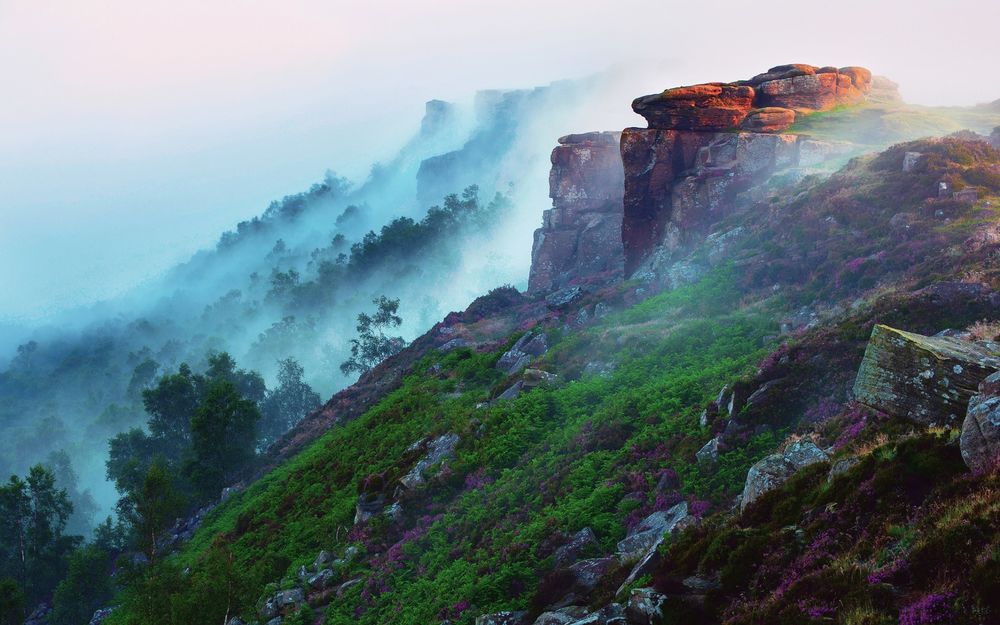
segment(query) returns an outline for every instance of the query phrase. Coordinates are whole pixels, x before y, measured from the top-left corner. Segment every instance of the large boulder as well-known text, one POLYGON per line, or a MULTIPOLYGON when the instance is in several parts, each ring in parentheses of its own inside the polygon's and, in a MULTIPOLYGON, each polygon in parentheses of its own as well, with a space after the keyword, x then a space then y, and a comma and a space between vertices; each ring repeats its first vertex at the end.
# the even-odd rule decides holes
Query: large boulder
POLYGON ((1000 355, 990 346, 947 336, 925 336, 900 330, 883 325, 875 325, 854 385, 854 395, 859 402, 886 413, 910 419, 923 425, 954 424, 967 413, 970 398, 977 392, 980 383, 991 374, 1000 370, 1000 355))
POLYGON ((962 426, 960 441, 961 454, 966 464, 975 471, 983 471, 995 465, 1000 457, 1000 373, 993 373, 981 383, 978 394, 971 398, 966 416, 962 426))
POLYGON ((734 128, 745 118, 753 104, 755 92, 751 86, 721 83, 707 83, 698 85, 668 89, 660 93, 637 98, 632 104, 633 110, 645 118, 650 128, 673 130, 719 131, 734 128))
POLYGON ((611 603, 589 614, 574 622, 572 625, 627 625, 624 609, 619 603, 611 603))
POLYGON ((765 493, 777 488, 803 467, 822 462, 829 462, 829 456, 812 442, 806 439, 801 439, 790 444, 783 453, 769 455, 752 465, 748 472, 740 502, 741 511, 765 493))
POLYGON ((534 621, 533 625, 569 625, 587 616, 589 612, 585 607, 579 606, 568 606, 555 610, 544 612, 534 621))
POLYGON ((801 113, 829 110, 839 105, 856 104, 863 102, 871 89, 871 72, 864 68, 854 67, 846 67, 839 70, 832 68, 817 68, 811 73, 804 72, 762 82, 756 86, 758 95, 757 102, 760 106, 789 108, 801 113))
POLYGON ((620 564, 615 557, 605 557, 581 560, 571 565, 566 569, 571 574, 572 581, 566 594, 551 607, 560 608, 572 605, 587 604, 593 591, 619 570, 620 564))
POLYGON ((632 529, 624 539, 617 544, 617 555, 622 562, 633 561, 645 554, 650 548, 658 545, 669 534, 689 520, 688 507, 687 502, 680 502, 667 510, 654 512, 641 521, 637 526, 632 529))

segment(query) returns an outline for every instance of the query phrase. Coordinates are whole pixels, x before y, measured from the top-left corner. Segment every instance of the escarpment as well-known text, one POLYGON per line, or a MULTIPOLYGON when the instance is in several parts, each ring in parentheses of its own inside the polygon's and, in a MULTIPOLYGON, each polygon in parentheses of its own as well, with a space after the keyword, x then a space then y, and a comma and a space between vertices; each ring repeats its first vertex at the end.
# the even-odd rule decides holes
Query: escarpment
POLYGON ((579 283, 602 282, 635 275, 656 249, 662 249, 668 257, 705 237, 710 226, 755 200, 751 191, 781 171, 810 171, 859 151, 857 146, 844 142, 821 141, 787 131, 799 120, 816 112, 860 104, 873 94, 881 101, 898 97, 894 82, 873 78, 869 70, 859 67, 831 68, 797 64, 778 66, 748 80, 731 83, 709 83, 674 88, 633 100, 632 109, 647 120, 648 128, 627 128, 620 133, 589 133, 562 137, 553 152, 549 191, 554 205, 543 213, 543 225, 535 234, 528 291, 540 292, 579 283))
POLYGON ((871 71, 857 67, 834 68, 795 64, 775 67, 749 80, 732 83, 713 83, 668 89, 661 93, 640 97, 633 102, 633 110, 647 120, 649 128, 627 128, 622 132, 621 149, 625 176, 623 236, 625 275, 632 275, 657 246, 662 245, 671 253, 732 211, 735 196, 768 179, 773 173, 794 168, 808 168, 851 151, 852 146, 815 141, 805 136, 785 133, 798 119, 812 113, 863 102, 873 88, 871 71))
POLYGON ((620 132, 594 132, 566 136, 559 139, 559 145, 552 150, 549 183, 553 207, 543 212, 543 226, 535 231, 528 292, 544 291, 564 286, 577 278, 600 276, 613 279, 622 277, 623 253, 621 235, 623 183, 624 174, 619 150, 620 132))

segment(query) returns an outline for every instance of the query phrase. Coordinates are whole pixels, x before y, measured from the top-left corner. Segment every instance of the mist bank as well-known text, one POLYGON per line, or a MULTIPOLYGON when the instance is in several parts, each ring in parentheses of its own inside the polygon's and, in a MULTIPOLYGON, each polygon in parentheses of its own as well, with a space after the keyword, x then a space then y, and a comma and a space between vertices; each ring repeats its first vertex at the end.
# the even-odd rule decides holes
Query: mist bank
POLYGON ((220 236, 217 246, 111 300, 58 313, 35 327, 8 324, 0 334, 2 372, 0 378, 1 472, 23 474, 29 466, 63 449, 71 456, 81 492, 89 491, 99 504, 94 519, 108 513, 117 494, 104 477, 108 437, 145 423, 140 392, 184 362, 201 371, 212 353, 229 352, 241 367, 260 372, 270 388, 274 385, 280 359, 293 357, 304 367, 306 381, 325 397, 352 382, 338 367, 348 356, 357 313, 371 310, 371 299, 381 295, 400 299, 401 335, 409 341, 451 311, 463 309, 477 296, 503 283, 525 288, 530 260, 531 233, 548 203, 548 156, 558 137, 580 128, 620 127, 632 117, 619 106, 647 76, 616 72, 529 89, 483 91, 466 102, 428 101, 421 125, 391 160, 373 164, 366 179, 354 182, 329 172, 308 190, 285 197, 220 236))

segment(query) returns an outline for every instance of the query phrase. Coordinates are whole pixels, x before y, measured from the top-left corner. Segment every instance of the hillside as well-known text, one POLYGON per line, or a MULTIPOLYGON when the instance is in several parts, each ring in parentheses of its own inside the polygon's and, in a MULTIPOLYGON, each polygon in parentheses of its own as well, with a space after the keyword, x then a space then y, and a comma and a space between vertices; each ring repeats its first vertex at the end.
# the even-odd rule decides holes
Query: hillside
POLYGON ((499 287, 443 320, 314 412, 269 450, 260 477, 207 512, 190 540, 138 568, 119 561, 114 573, 121 583, 104 623, 444 623, 494 625, 714 623, 985 624, 1000 618, 995 592, 1000 550, 994 376, 1000 369, 1000 264, 1000 151, 976 133, 908 141, 873 153, 869 142, 843 144, 858 116, 878 105, 879 85, 865 69, 779 66, 745 82, 681 87, 635 100, 651 127, 564 137, 553 154, 550 187, 553 204, 536 235, 529 292, 499 287))

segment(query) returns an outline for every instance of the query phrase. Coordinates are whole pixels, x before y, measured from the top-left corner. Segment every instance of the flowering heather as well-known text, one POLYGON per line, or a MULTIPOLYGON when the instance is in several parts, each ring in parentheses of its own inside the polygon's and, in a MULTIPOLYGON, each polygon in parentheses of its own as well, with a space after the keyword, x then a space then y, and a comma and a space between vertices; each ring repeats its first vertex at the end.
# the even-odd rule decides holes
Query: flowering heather
POLYGON ((954 619, 954 613, 951 606, 955 595, 951 593, 931 593, 900 610, 899 625, 922 625, 952 623, 954 619))

